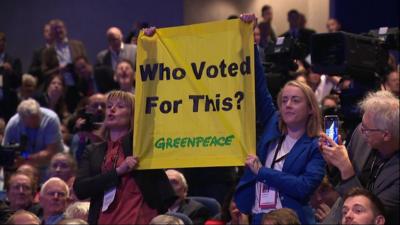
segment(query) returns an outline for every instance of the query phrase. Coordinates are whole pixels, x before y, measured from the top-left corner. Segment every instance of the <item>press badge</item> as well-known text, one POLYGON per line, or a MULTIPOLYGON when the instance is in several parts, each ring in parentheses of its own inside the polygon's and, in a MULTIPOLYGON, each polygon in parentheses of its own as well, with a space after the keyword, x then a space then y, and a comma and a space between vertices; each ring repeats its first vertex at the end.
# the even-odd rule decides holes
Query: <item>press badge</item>
POLYGON ((260 189, 259 196, 259 207, 262 209, 274 209, 276 208, 277 200, 277 193, 275 189, 274 188, 264 184, 262 184, 260 189))
POLYGON ((113 188, 107 191, 104 195, 103 199, 102 212, 106 211, 109 207, 115 198, 116 192, 116 187, 113 188))

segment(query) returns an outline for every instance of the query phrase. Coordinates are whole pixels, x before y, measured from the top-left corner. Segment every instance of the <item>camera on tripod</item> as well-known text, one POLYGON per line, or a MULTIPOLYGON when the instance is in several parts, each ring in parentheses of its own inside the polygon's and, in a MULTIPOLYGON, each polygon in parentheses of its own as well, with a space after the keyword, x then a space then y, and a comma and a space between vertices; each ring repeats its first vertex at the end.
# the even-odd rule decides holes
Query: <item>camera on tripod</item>
POLYGON ((25 135, 21 135, 20 139, 20 143, 16 143, 7 145, 0 145, 0 166, 2 166, 6 168, 12 168, 14 165, 15 159, 20 156, 25 157, 29 156, 28 155, 26 151, 27 141, 27 136, 25 135))

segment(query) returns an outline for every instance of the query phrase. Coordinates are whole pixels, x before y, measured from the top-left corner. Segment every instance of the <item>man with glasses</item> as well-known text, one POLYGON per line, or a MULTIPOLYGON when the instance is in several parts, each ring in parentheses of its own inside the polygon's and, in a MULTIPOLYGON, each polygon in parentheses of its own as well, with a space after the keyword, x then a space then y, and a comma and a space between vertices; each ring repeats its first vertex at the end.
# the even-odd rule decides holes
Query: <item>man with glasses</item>
POLYGON ((51 224, 56 224, 64 218, 64 212, 67 206, 67 199, 69 196, 69 189, 66 183, 61 179, 56 177, 52 177, 44 183, 41 189, 40 194, 40 205, 43 209, 42 224, 46 225, 51 224))
MULTIPOLYGON (((374 93, 370 93, 359 105, 363 112, 362 122, 355 130, 347 148, 340 143, 336 143, 323 133, 320 142, 322 153, 324 158, 330 166, 332 174, 336 173, 340 176, 340 181, 336 189, 342 196, 351 189, 357 187, 364 188, 370 191, 378 197, 383 203, 388 214, 388 224, 399 224, 399 213, 400 198, 399 194, 400 188, 400 177, 399 162, 400 158, 399 143, 399 101, 394 95, 387 91, 381 91, 374 93)), ((340 198, 333 208, 331 214, 325 220, 325 222, 332 223, 338 222, 342 200, 340 198)))

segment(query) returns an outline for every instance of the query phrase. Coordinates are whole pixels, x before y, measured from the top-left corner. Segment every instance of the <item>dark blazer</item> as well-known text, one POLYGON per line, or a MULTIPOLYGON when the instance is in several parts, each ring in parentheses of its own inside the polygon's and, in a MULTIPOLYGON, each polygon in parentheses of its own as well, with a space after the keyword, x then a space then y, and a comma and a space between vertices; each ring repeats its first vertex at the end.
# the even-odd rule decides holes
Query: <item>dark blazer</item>
MULTIPOLYGON (((96 144, 90 145, 83 154, 76 179, 73 186, 76 196, 80 199, 85 199, 90 198, 90 206, 88 220, 88 224, 97 224, 103 202, 104 191, 119 184, 120 179, 115 170, 104 173, 101 172, 101 168, 107 149, 107 143, 104 142, 96 144)), ((174 203, 177 198, 164 171, 156 169, 158 170, 133 170, 130 175, 134 179, 142 193, 144 200, 150 208, 157 209, 160 214, 166 212, 170 206, 174 203)), ((132 155, 132 133, 123 139, 123 148, 125 157, 132 155)))
MULTIPOLYGON (((58 70, 59 66, 59 62, 57 56, 56 50, 55 50, 54 46, 50 46, 52 47, 46 48, 44 49, 42 57, 42 67, 41 69, 44 75, 47 76, 53 73, 58 70)), ((77 57, 82 56, 87 57, 86 51, 84 46, 82 42, 75 40, 69 40, 68 43, 70 49, 72 61, 73 64, 73 62, 77 57)))
POLYGON ((182 213, 188 216, 192 221, 194 225, 199 225, 204 223, 210 216, 210 214, 208 210, 205 206, 198 202, 194 200, 187 198, 181 203, 181 204, 177 212, 182 213))
POLYGON ((6 52, 5 51, 4 58, 4 62, 6 62, 10 64, 12 68, 12 72, 6 71, 1 65, 0 68, 0 73, 3 77, 3 87, 6 88, 16 89, 17 88, 21 85, 22 71, 22 63, 20 59, 12 57, 11 55, 6 52))
MULTIPOLYGON (((304 56, 307 56, 310 52, 311 40, 311 36, 316 33, 314 30, 309 29, 305 28, 301 28, 298 32, 297 37, 292 37, 296 39, 305 46, 303 46, 305 49, 304 56)), ((287 37, 291 37, 290 31, 288 31, 281 35, 282 36, 287 37)))
MULTIPOLYGON (((119 57, 126 60, 130 61, 133 66, 135 66, 136 62, 136 46, 132 44, 124 44, 124 48, 122 49, 121 50, 119 57)), ((104 50, 100 51, 97 56, 96 68, 97 67, 101 66, 105 66, 111 68, 112 68, 112 65, 111 52, 108 48, 104 50)))

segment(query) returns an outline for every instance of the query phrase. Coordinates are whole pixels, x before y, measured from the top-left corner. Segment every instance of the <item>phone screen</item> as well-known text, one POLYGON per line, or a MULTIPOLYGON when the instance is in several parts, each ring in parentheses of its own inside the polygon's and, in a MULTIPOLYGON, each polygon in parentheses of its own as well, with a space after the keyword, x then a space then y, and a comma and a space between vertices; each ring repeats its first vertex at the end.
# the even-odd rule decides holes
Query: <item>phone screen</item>
POLYGON ((339 120, 338 116, 334 115, 328 115, 324 117, 324 119, 325 133, 337 143, 338 143, 338 136, 339 124, 339 120))

